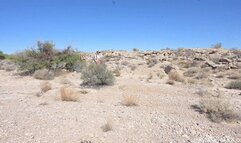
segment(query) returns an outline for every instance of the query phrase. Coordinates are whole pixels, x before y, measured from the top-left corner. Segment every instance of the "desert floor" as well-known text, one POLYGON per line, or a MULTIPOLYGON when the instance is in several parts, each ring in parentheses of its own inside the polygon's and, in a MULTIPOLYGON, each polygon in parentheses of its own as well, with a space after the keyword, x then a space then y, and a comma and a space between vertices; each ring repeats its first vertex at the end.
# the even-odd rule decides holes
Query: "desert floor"
MULTIPOLYGON (((0 143, 22 143, 26 142, 31 143, 35 142, 48 143, 134 143, 174 143, 181 142, 203 143, 226 142, 241 142, 241 121, 226 123, 228 122, 215 123, 209 120, 206 115, 199 112, 192 107, 199 104, 200 98, 210 98, 197 94, 201 91, 207 91, 214 96, 216 95, 221 96, 223 100, 228 100, 240 114, 241 108, 241 101, 240 90, 233 90, 224 88, 224 85, 228 82, 227 78, 216 78, 212 75, 209 76, 209 84, 193 84, 177 82, 173 85, 167 84, 168 77, 159 78, 158 72, 163 73, 163 68, 160 72, 160 65, 156 65, 149 69, 145 64, 136 62, 137 58, 127 61, 131 63, 136 63, 136 67, 131 70, 128 66, 123 66, 121 70, 121 75, 117 77, 113 86, 107 86, 96 88, 92 88, 80 86, 81 82, 80 73, 67 73, 47 82, 51 84, 52 88, 41 96, 35 96, 40 90, 40 86, 44 81, 36 79, 30 76, 24 76, 16 75, 15 71, 7 72, 0 69, 0 143), (78 101, 74 102, 68 101, 62 101, 60 95, 60 87, 67 86, 77 93, 79 97, 78 101), (134 96, 137 106, 127 106, 123 105, 123 96, 127 95, 134 96), (111 130, 107 131, 103 131, 104 125, 109 125, 111 130)), ((108 67, 113 69, 115 67, 110 67, 117 61, 108 62, 108 67)))

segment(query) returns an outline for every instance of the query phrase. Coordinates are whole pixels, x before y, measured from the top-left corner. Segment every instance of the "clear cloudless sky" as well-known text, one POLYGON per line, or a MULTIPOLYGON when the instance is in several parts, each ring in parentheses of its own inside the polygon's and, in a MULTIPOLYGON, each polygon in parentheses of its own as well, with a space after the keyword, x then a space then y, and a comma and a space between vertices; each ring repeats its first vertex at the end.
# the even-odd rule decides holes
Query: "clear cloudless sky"
POLYGON ((112 49, 115 50, 131 50, 134 48, 138 48, 142 50, 159 50, 163 48, 179 48, 183 47, 190 48, 198 48, 209 47, 213 44, 221 42, 223 47, 228 48, 241 48, 241 0, 0 0, 0 49, 6 53, 13 53, 28 48, 36 46, 36 41, 53 41, 57 48, 62 49, 69 45, 82 51, 91 51, 112 49))

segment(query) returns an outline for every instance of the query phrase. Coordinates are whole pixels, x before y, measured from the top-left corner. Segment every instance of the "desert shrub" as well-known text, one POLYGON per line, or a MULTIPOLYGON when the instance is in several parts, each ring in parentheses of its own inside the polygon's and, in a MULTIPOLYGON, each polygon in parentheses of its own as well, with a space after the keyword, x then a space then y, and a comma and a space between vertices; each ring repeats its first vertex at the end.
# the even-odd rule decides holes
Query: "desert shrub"
POLYGON ((12 71, 16 69, 17 69, 17 65, 13 62, 8 60, 1 60, 0 63, 0 70, 12 71))
MULTIPOLYGON (((83 61, 78 60, 80 59, 80 55, 76 53, 70 52, 72 53, 67 53, 65 49, 61 54, 57 55, 54 56, 52 62, 51 60, 51 65, 59 65, 60 68, 61 67, 69 71, 71 71, 71 72, 76 70, 76 71, 80 72, 85 65, 85 62, 83 61), (62 64, 64 64, 64 66, 60 66, 62 64)), ((57 66, 56 68, 58 68, 57 66)))
POLYGON ((238 81, 232 81, 225 86, 225 88, 232 89, 237 89, 241 90, 241 80, 236 80, 238 81))
POLYGON ((196 75, 200 70, 199 68, 193 67, 191 68, 190 68, 185 72, 182 74, 187 77, 192 77, 196 75))
POLYGON ((37 44, 37 48, 28 49, 22 52, 18 53, 17 53, 9 58, 20 65, 19 69, 22 71, 26 71, 30 74, 34 73, 36 70, 45 69, 49 69, 54 70, 63 68, 69 71, 79 70, 77 67, 79 66, 75 63, 80 60, 80 55, 70 47, 68 47, 62 51, 60 51, 56 50, 53 43, 49 42, 38 42, 37 44))
POLYGON ((130 69, 133 71, 137 68, 136 65, 129 65, 130 69))
POLYGON ((211 121, 216 122, 227 121, 231 121, 235 120, 240 119, 239 115, 233 112, 235 111, 231 110, 230 105, 228 102, 217 98, 212 98, 214 99, 203 99, 200 101, 200 105, 199 107, 200 111, 207 114, 207 116, 211 121))
POLYGON ((199 79, 197 80, 203 79, 208 77, 208 73, 206 72, 204 72, 202 71, 198 73, 195 77, 195 79, 199 79))
POLYGON ((51 90, 51 84, 48 82, 43 82, 42 84, 41 82, 40 88, 41 86, 41 91, 45 93, 50 90, 51 90))
POLYGON ((60 90, 60 96, 62 101, 78 101, 79 98, 79 94, 73 90, 69 88, 63 87, 61 87, 60 90))
POLYGON ((77 60, 78 61, 72 62, 74 63, 72 67, 72 70, 78 72, 82 72, 86 67, 87 66, 85 61, 81 61, 77 60))
POLYGON ((153 67, 154 66, 158 63, 157 59, 153 57, 154 58, 151 58, 147 59, 147 64, 149 68, 153 67))
POLYGON ((112 85, 114 83, 114 79, 115 79, 112 72, 108 70, 105 64, 90 64, 82 73, 81 79, 83 80, 82 85, 92 86, 107 85, 112 85))
POLYGON ((50 80, 54 79, 54 73, 53 72, 46 69, 43 69, 35 71, 34 75, 33 73, 34 78, 42 80, 50 80))
POLYGON ((119 77, 121 75, 120 68, 118 66, 113 72, 113 74, 117 77, 119 77))
POLYGON ((222 43, 217 43, 213 45, 213 48, 216 49, 220 49, 222 47, 222 43))
POLYGON ((133 49, 134 52, 138 52, 140 50, 137 48, 133 48, 133 49))
POLYGON ((170 81, 171 80, 180 82, 184 82, 184 79, 182 75, 176 71, 170 71, 168 75, 170 81))
POLYGON ((2 60, 6 58, 6 56, 1 50, 0 52, 0 60, 2 60))
POLYGON ((126 66, 129 65, 129 62, 125 61, 122 61, 121 64, 122 65, 126 66))
POLYGON ((123 97, 122 104, 126 106, 137 106, 138 104, 138 100, 136 96, 132 95, 123 95, 123 97))

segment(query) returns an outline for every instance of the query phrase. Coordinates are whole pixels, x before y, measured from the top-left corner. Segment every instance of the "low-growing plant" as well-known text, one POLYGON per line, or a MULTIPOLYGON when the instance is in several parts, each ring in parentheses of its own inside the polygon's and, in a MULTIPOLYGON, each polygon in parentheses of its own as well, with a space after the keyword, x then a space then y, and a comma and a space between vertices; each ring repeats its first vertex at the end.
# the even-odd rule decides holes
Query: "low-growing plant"
POLYGON ((172 80, 168 80, 167 79, 166 84, 173 85, 176 83, 172 80))
POLYGON ((33 73, 34 78, 42 80, 50 80, 54 79, 55 75, 54 77, 54 72, 52 71, 50 71, 46 69, 42 69, 35 71, 34 75, 33 73))
POLYGON ((81 79, 83 80, 82 85, 93 86, 110 85, 112 85, 113 84, 115 79, 113 73, 106 68, 108 67, 104 64, 96 64, 92 63, 94 64, 90 64, 82 73, 81 79))
POLYGON ((182 74, 187 77, 191 77, 195 76, 199 71, 200 73, 200 69, 196 67, 192 67, 190 68, 185 72, 182 74))
POLYGON ((48 82, 43 82, 42 84, 41 82, 40 88, 41 86, 41 90, 44 94, 45 93, 50 90, 51 90, 51 84, 48 82))
POLYGON ((6 58, 6 56, 1 50, 0 52, 0 60, 2 60, 6 58))
POLYGON ((118 66, 113 72, 113 74, 117 77, 119 77, 121 75, 120 68, 118 66))
POLYGON ((229 103, 226 101, 216 98, 211 98, 207 99, 203 99, 200 101, 200 105, 199 107, 200 111, 207 114, 207 116, 211 121, 219 123, 219 122, 224 121, 230 122, 231 121, 238 120, 240 119, 239 115, 234 112, 231 108, 229 103))
POLYGON ((83 63, 84 66, 84 62, 83 60, 80 64, 76 62, 80 62, 80 58, 81 55, 79 54, 74 50, 70 47, 68 47, 62 51, 60 51, 56 50, 53 43, 51 42, 38 42, 37 44, 37 48, 31 48, 19 53, 16 53, 8 58, 20 65, 19 69, 22 71, 26 71, 30 74, 34 73, 36 70, 45 69, 52 70, 65 69, 69 71, 80 71, 83 63))
POLYGON ((237 89, 241 90, 241 80, 236 80, 238 81, 232 81, 225 86, 225 88, 232 89, 237 89))
POLYGON ((103 132, 107 132, 113 130, 113 124, 112 120, 108 119, 105 124, 101 127, 103 131, 103 132))
POLYGON ((171 70, 173 71, 170 71, 168 75, 170 81, 171 80, 180 82, 184 82, 185 81, 183 77, 179 72, 175 71, 171 70))
POLYGON ((79 94, 72 89, 64 87, 61 87, 60 90, 60 96, 62 101, 78 101, 79 97, 79 94))
POLYGON ((126 106, 137 106, 138 104, 138 100, 136 96, 134 95, 123 95, 123 99, 122 104, 126 106))
POLYGON ((130 69, 133 71, 137 68, 136 65, 129 65, 130 69))

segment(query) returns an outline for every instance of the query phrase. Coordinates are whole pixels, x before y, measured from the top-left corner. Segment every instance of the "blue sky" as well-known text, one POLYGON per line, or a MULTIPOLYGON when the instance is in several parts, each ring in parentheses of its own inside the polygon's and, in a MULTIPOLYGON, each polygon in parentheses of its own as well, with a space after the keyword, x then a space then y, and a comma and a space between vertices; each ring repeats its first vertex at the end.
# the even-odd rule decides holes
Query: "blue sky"
POLYGON ((92 51, 110 49, 132 50, 134 48, 138 48, 142 50, 158 50, 164 48, 179 48, 184 47, 188 48, 203 47, 208 47, 220 41, 225 48, 241 48, 241 0, 0 0, 0 50, 7 53, 11 53, 35 46, 37 41, 53 41, 58 49, 62 49, 69 45, 82 51, 92 51))

